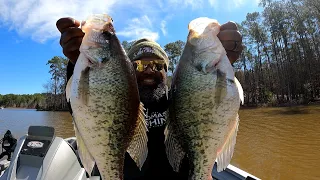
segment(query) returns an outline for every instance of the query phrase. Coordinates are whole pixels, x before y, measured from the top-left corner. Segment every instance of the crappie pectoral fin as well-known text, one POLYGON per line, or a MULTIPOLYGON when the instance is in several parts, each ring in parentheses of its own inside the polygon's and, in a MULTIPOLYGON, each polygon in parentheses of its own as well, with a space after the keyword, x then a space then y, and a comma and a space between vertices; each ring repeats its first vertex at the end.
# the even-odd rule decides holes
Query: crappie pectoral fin
POLYGON ((165 136, 165 144, 166 152, 168 160, 174 171, 179 172, 180 167, 183 159, 186 153, 184 151, 178 140, 173 132, 172 127, 170 124, 169 122, 164 132, 165 136))
POLYGON ((228 135, 224 142, 224 143, 217 153, 217 171, 220 172, 224 170, 230 163, 232 158, 236 142, 236 138, 238 129, 239 121, 239 117, 238 114, 236 120, 231 122, 231 130, 228 135))
POLYGON ((70 102, 71 94, 71 87, 73 76, 73 74, 68 81, 68 82, 66 86, 65 92, 66 94, 66 98, 67 102, 70 102))
POLYGON ((244 94, 243 89, 240 83, 236 77, 235 77, 234 81, 235 79, 235 83, 238 89, 239 95, 242 105, 244 104, 244 94))
POLYGON ((89 94, 89 67, 85 68, 81 73, 79 82, 78 93, 79 93, 78 96, 80 100, 81 100, 84 105, 87 105, 89 94))
POLYGON ((70 87, 71 91, 69 91, 71 99, 73 99, 74 101, 78 101, 75 103, 82 103, 85 105, 87 105, 87 100, 89 88, 89 61, 84 54, 85 53, 80 53, 80 54, 74 68, 72 79, 69 80, 71 84, 70 87))
POLYGON ((78 153, 81 161, 84 167, 84 168, 89 175, 89 177, 94 167, 95 163, 95 161, 92 155, 91 155, 84 142, 81 135, 78 130, 75 123, 74 127, 75 133, 75 135, 77 139, 77 143, 78 153))
POLYGON ((145 119, 144 108, 142 103, 140 103, 140 104, 137 123, 138 123, 136 128, 132 139, 127 150, 131 157, 139 168, 141 170, 142 167, 147 157, 148 153, 147 140, 148 142, 147 131, 148 131, 145 119))
POLYGON ((214 101, 215 99, 215 104, 220 104, 221 102, 221 100, 223 100, 227 94, 227 79, 226 74, 221 71, 222 70, 217 69, 216 73, 217 75, 217 79, 215 87, 216 91, 215 92, 215 96, 214 101))

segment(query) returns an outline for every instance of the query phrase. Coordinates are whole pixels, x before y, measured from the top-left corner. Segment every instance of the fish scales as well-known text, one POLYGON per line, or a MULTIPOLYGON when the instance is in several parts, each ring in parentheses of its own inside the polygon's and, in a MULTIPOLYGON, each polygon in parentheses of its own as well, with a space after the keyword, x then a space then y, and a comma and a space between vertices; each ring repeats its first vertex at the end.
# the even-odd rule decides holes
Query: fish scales
MULTIPOLYGON (((88 135, 99 134, 108 139, 96 139, 95 143, 91 145, 97 147, 104 146, 105 150, 100 148, 101 152, 97 158, 105 158, 107 163, 101 164, 102 168, 103 174, 114 174, 117 176, 109 178, 115 179, 119 177, 117 173, 122 171, 124 157, 123 152, 125 152, 129 142, 125 141, 128 136, 125 132, 133 132, 128 120, 132 117, 138 116, 129 112, 137 112, 138 104, 133 107, 130 107, 130 95, 134 95, 130 89, 128 80, 132 76, 125 77, 124 75, 130 73, 125 71, 126 69, 122 68, 121 61, 114 61, 110 60, 110 64, 100 69, 90 71, 89 80, 89 90, 90 98, 88 102, 88 115, 95 118, 95 124, 99 124, 99 127, 90 131, 87 131, 88 135), (100 78, 102 77, 110 77, 108 78, 100 78), (136 110, 132 109, 136 107, 136 110)), ((131 78, 132 83, 135 80, 131 78)), ((115 58, 122 58, 120 57, 112 57, 115 58)), ((95 139, 93 136, 91 139, 95 139)))
MULTIPOLYGON (((229 156, 232 156, 233 147, 235 139, 233 137, 237 128, 238 116, 238 112, 240 105, 240 97, 237 85, 226 77, 234 78, 232 72, 228 71, 223 65, 227 65, 229 59, 222 59, 219 54, 217 62, 210 67, 211 61, 214 61, 217 54, 218 47, 205 47, 206 39, 195 45, 190 43, 190 38, 195 35, 191 32, 180 60, 175 72, 172 84, 172 103, 169 109, 169 122, 165 131, 167 152, 169 160, 174 169, 178 172, 180 163, 181 159, 177 154, 187 154, 189 161, 189 179, 211 179, 211 171, 215 162, 221 151, 228 151, 225 158, 219 159, 219 166, 225 165, 224 161, 230 160, 229 156), (177 140, 170 140, 169 137, 175 137, 177 140), (180 144, 171 144, 176 141, 180 144), (232 151, 229 150, 231 146, 232 151)), ((210 37, 201 37, 205 39, 210 37)))
POLYGON ((139 168, 141 168, 147 156, 147 137, 146 133, 147 129, 143 112, 143 105, 140 103, 138 89, 133 67, 129 59, 126 55, 120 43, 111 27, 110 17, 106 15, 95 15, 85 23, 83 29, 87 31, 80 48, 81 53, 77 61, 73 75, 70 79, 67 86, 67 100, 69 100, 73 111, 73 117, 79 150, 80 158, 87 172, 91 173, 94 163, 96 163, 103 179, 123 179, 123 169, 125 154, 127 151, 136 163, 139 168))
POLYGON ((230 94, 225 100, 223 106, 217 106, 214 102, 216 97, 211 94, 215 94, 216 88, 215 89, 216 79, 212 74, 204 75, 196 70, 192 68, 188 69, 188 67, 194 67, 192 66, 187 66, 185 70, 183 66, 181 68, 186 76, 180 76, 181 79, 177 79, 177 81, 184 82, 190 82, 181 84, 177 83, 175 88, 179 89, 179 93, 175 93, 176 105, 173 110, 176 114, 176 118, 183 121, 177 121, 176 127, 180 130, 176 132, 183 132, 182 137, 183 143, 188 152, 189 158, 195 160, 191 163, 195 165, 193 174, 200 173, 202 168, 206 171, 211 170, 216 157, 215 153, 225 137, 225 133, 228 129, 228 125, 232 119, 230 116, 236 117, 236 113, 232 114, 226 113, 230 110, 234 109, 232 105, 240 102, 236 99, 237 94, 230 94), (209 132, 217 132, 215 133, 207 133, 209 132))

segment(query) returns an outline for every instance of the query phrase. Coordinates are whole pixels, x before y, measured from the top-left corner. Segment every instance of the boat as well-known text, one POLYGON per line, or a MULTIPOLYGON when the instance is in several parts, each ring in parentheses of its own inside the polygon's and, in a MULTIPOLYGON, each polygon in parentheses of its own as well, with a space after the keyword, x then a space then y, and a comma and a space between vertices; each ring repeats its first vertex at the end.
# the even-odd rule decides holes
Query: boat
MULTIPOLYGON (((17 141, 17 145, 11 158, 11 161, 5 160, 0 161, 0 180, 12 180, 10 179, 19 180, 45 180, 49 179, 62 180, 67 180, 71 179, 76 180, 101 180, 97 169, 92 172, 90 177, 81 164, 79 156, 77 155, 76 138, 72 137, 64 139, 60 137, 55 136, 55 131, 53 127, 45 126, 30 126, 27 134, 23 136, 17 141)), ((212 171, 212 176, 214 180, 260 180, 260 179, 230 164, 223 172, 217 172, 216 163, 212 171)))
POLYGON ((2 107, 1 105, 0 109, 4 109, 3 105, 2 107))

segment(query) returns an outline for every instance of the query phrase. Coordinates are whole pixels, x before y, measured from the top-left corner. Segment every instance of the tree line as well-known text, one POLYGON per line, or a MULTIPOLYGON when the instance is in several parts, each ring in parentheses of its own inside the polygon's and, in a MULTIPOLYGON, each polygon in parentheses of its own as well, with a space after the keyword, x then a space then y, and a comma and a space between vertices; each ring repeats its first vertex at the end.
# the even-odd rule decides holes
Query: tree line
MULTIPOLYGON (((262 12, 258 12, 248 13, 245 20, 238 24, 239 30, 243 36, 243 43, 245 46, 240 58, 234 65, 235 75, 241 83, 244 89, 245 101, 245 105, 250 106, 284 106, 300 104, 308 104, 316 101, 320 101, 320 6, 320 0, 261 0, 259 5, 263 8, 262 12)), ((166 44, 164 49, 168 55, 170 61, 168 77, 170 83, 172 73, 173 73, 184 47, 185 42, 179 40, 174 42, 166 44)), ((125 42, 123 47, 130 48, 130 43, 125 42)))
MULTIPOLYGON (((320 0, 285 0, 281 1, 273 0, 262 0, 259 5, 263 7, 263 12, 258 12, 248 13, 245 20, 238 24, 239 30, 243 36, 244 49, 239 60, 234 64, 235 74, 241 83, 244 89, 245 99, 245 105, 250 106, 276 106, 281 105, 304 104, 320 100, 320 0)), ((65 57, 55 56, 46 63, 51 67, 49 72, 52 76, 44 86, 45 93, 30 95, 0 95, 0 106, 37 108, 40 110, 69 110, 65 98, 66 74, 68 59, 65 57)), ((170 84, 172 75, 179 60, 186 42, 180 40, 163 45, 163 48, 169 57, 168 82, 170 84)), ((127 53, 134 42, 123 41, 122 44, 127 53)))
POLYGON ((1 95, 0 93, 0 107, 4 107, 23 108, 31 108, 33 109, 38 108, 43 105, 45 100, 45 95, 43 94, 38 93, 34 94, 25 94, 21 95, 11 94, 1 95))
POLYGON ((51 74, 51 78, 43 85, 44 91, 43 93, 39 93, 27 95, 23 94, 23 95, 12 94, 0 95, 0 106, 6 107, 23 108, 30 108, 39 110, 52 111, 64 111, 68 110, 68 108, 65 96, 65 89, 67 81, 67 77, 66 75, 68 59, 65 57, 58 56, 54 56, 53 58, 47 61, 47 64, 50 68, 49 73, 51 74))
MULTIPOLYGON (((67 68, 68 60, 66 57, 58 56, 54 56, 52 59, 48 60, 46 65, 48 65, 50 69, 49 72, 51 74, 51 78, 43 85, 44 93, 38 93, 31 95, 16 95, 14 94, 0 95, 0 106, 8 107, 27 108, 34 108, 38 110, 53 111, 67 111, 68 107, 65 96, 65 89, 67 82, 67 68)), ((166 51, 170 60, 169 70, 172 74, 182 52, 185 43, 179 40, 178 41, 169 43, 163 47, 165 51, 166 51)), ((131 46, 135 41, 128 42, 123 40, 122 45, 127 53, 131 46)), ((169 81, 171 80, 169 72, 169 81)))
POLYGON ((48 60, 47 64, 50 68, 49 72, 51 75, 51 77, 46 84, 43 85, 45 92, 45 101, 44 105, 39 108, 38 110, 44 110, 67 111, 68 107, 65 95, 65 90, 67 82, 67 69, 68 59, 65 57, 58 56, 54 56, 52 59, 48 60))
POLYGON ((273 106, 280 105, 303 104, 319 100, 320 90, 320 35, 319 31, 320 23, 320 0, 284 0, 280 1, 272 0, 261 0, 260 5, 265 9, 260 13, 258 12, 248 13, 245 20, 239 24, 240 31, 243 35, 243 41, 246 46, 240 59, 235 66, 236 70, 236 74, 244 88, 245 96, 245 104, 250 105, 271 105, 273 106))
MULTIPOLYGON (((263 7, 262 12, 258 12, 248 13, 245 20, 238 24, 239 30, 243 36, 244 49, 239 60, 234 64, 235 74, 243 86, 246 106, 284 106, 300 104, 308 104, 316 101, 320 101, 320 6, 320 0, 261 0, 259 5, 263 7)), ((166 44, 164 49, 168 55, 170 62, 168 77, 170 83, 172 73, 173 73, 184 47, 185 42, 179 40, 174 42, 166 44)), ((125 42, 123 47, 130 48, 130 43, 125 42)))

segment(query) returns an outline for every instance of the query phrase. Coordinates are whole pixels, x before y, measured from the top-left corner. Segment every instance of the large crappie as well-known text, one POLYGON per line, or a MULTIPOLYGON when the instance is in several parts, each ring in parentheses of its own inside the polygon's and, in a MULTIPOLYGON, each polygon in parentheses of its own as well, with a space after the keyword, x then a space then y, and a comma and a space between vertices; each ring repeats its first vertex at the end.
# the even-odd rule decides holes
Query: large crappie
POLYGON ((127 151, 135 161, 140 168, 141 168, 147 156, 147 129, 143 112, 143 105, 140 103, 135 71, 132 64, 127 56, 116 35, 114 30, 111 17, 107 15, 91 15, 87 20, 82 23, 82 29, 85 33, 80 49, 80 54, 75 66, 73 75, 70 79, 67 85, 66 92, 67 100, 70 100, 75 131, 79 150, 80 158, 87 172, 90 174, 93 168, 95 161, 103 179, 123 179, 123 169, 125 153, 127 151))
POLYGON ((169 120, 165 132, 166 137, 165 142, 167 155, 170 163, 175 171, 179 171, 181 161, 186 154, 189 160, 189 179, 197 180, 204 179, 211 179, 211 175, 212 169, 216 160, 218 165, 218 172, 222 171, 230 162, 233 154, 239 122, 238 113, 240 106, 240 99, 243 103, 243 92, 240 84, 234 75, 233 69, 226 55, 226 52, 217 36, 220 30, 220 25, 216 20, 205 18, 197 18, 189 23, 189 32, 186 45, 175 72, 172 83, 171 90, 172 103, 169 108, 169 120))

